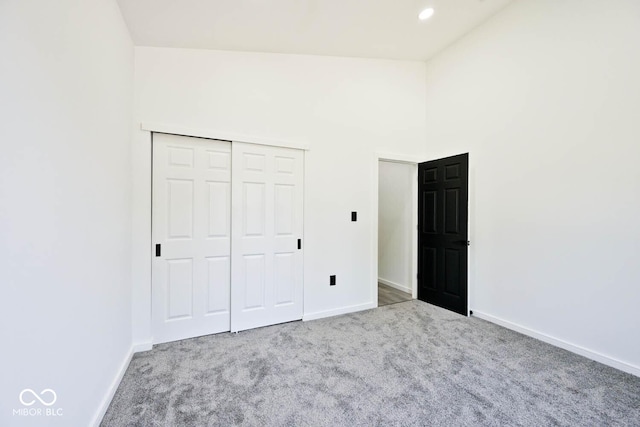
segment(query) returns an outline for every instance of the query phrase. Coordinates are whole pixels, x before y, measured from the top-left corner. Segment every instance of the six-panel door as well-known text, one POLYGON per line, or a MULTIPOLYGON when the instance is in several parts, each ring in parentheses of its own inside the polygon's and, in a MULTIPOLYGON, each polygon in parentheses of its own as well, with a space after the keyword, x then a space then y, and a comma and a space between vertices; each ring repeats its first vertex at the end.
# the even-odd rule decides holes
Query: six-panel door
POLYGON ((152 314, 154 344, 232 330, 236 331, 301 319, 303 279, 301 242, 303 223, 303 151, 297 150, 155 133, 153 140, 153 211, 152 215, 154 250, 152 281, 152 314))
POLYGON ((154 248, 152 291, 152 315, 154 344, 226 331, 230 331, 231 205, 231 146, 229 142, 202 139, 155 133, 153 143, 153 207, 152 222, 154 244, 161 246, 154 248))
POLYGON ((451 310, 464 315, 468 314, 467 300, 468 212, 468 153, 419 164, 419 192, 418 279, 418 299, 451 310))
POLYGON ((303 314, 302 293, 303 289, 302 250, 297 241, 302 238, 303 224, 303 152, 298 150, 233 142, 232 146, 233 156, 232 198, 233 202, 232 245, 232 284, 231 331, 237 331, 301 319, 303 314))

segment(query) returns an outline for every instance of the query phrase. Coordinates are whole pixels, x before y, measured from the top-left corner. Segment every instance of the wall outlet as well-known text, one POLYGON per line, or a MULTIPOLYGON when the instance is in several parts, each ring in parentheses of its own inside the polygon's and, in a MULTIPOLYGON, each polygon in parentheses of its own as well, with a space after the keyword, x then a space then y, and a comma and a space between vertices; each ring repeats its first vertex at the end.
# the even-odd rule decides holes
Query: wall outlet
POLYGON ((330 275, 330 286, 335 286, 336 284, 336 276, 334 275, 330 275))

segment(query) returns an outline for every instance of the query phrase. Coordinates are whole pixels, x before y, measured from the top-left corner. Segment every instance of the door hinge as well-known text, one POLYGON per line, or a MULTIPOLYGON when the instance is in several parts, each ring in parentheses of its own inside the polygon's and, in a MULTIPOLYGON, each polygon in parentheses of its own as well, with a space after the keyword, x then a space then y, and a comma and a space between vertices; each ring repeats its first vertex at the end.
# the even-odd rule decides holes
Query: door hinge
POLYGON ((161 255, 161 244, 156 244, 155 247, 155 255, 156 257, 160 257, 161 255))
POLYGON ((300 250, 301 248, 301 239, 298 239, 297 242, 297 249, 300 250))

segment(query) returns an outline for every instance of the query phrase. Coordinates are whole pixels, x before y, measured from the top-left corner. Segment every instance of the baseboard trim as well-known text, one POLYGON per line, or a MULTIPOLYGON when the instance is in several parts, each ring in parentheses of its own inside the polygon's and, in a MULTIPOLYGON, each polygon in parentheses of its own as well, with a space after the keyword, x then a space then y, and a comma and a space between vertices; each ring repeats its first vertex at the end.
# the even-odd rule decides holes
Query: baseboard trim
POLYGON ((134 343, 132 347, 133 354, 134 353, 136 353, 148 351, 152 349, 152 342, 150 341, 145 341, 147 342, 134 343))
POLYGON ((345 314, 376 308, 378 304, 371 302, 368 303, 343 307, 335 309, 305 314, 304 313, 302 321, 308 321, 313 320, 345 314))
POLYGON ((635 366, 630 364, 585 348, 545 334, 520 325, 494 316, 486 313, 480 312, 474 309, 473 316, 496 324, 542 341, 555 346, 577 354, 606 365, 620 370, 636 376, 640 377, 640 367, 635 366))
POLYGON ((411 288, 382 278, 378 278, 378 282, 396 289, 409 294, 412 294, 412 290, 411 288))
POLYGON ((106 412, 107 411, 114 396, 129 365, 134 353, 134 346, 131 346, 119 368, 110 386, 97 411, 91 424, 93 427, 99 427, 106 412))

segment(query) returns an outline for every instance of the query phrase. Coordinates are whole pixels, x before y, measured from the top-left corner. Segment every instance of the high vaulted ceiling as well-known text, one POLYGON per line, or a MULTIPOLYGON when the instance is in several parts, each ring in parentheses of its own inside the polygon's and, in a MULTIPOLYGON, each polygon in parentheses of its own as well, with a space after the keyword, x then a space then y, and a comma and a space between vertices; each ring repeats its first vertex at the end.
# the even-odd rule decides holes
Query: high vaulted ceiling
POLYGON ((121 9, 135 44, 141 46, 171 47, 340 56, 418 60, 426 60, 462 36, 506 6, 512 0, 118 0, 121 9), (419 21, 417 17, 420 11, 429 6, 435 9, 433 17, 426 21, 419 21))

